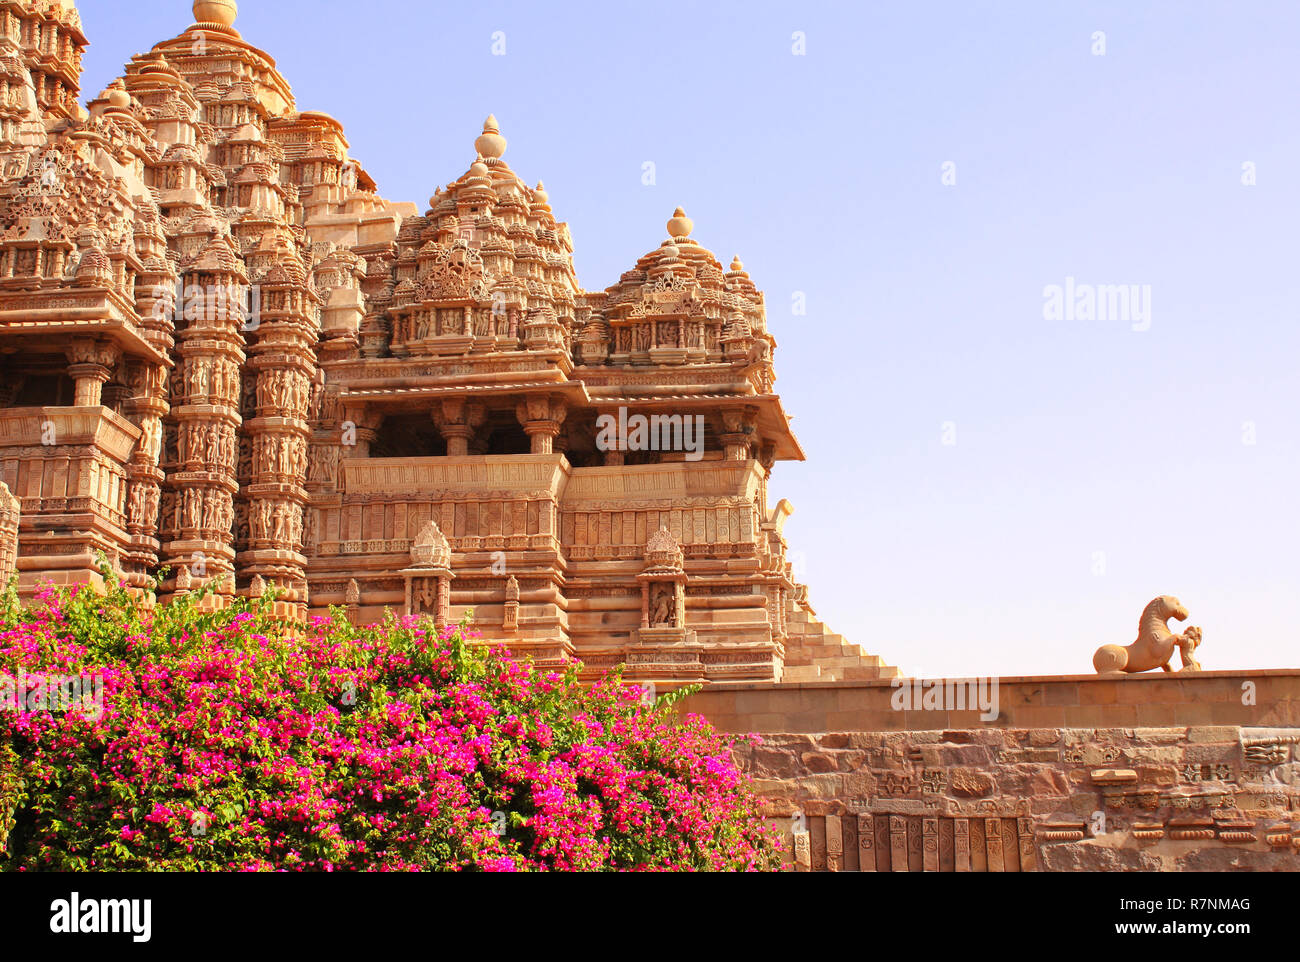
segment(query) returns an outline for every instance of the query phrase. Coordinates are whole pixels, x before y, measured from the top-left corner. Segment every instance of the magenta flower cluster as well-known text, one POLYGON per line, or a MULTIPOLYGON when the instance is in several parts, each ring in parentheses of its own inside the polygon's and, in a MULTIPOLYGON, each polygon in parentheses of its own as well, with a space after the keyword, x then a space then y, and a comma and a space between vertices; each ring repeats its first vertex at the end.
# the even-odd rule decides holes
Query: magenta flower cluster
POLYGON ((205 611, 192 595, 153 609, 139 608, 120 585, 106 592, 50 588, 25 609, 10 603, 0 626, 0 672, 95 673, 103 678, 103 710, 0 712, 0 870, 754 870, 774 867, 775 840, 762 824, 755 795, 733 761, 732 744, 697 716, 680 717, 671 705, 642 706, 640 689, 612 677, 593 687, 578 685, 574 671, 543 671, 470 641, 470 631, 405 620, 359 629, 338 615, 295 627, 272 619, 266 606, 205 611))

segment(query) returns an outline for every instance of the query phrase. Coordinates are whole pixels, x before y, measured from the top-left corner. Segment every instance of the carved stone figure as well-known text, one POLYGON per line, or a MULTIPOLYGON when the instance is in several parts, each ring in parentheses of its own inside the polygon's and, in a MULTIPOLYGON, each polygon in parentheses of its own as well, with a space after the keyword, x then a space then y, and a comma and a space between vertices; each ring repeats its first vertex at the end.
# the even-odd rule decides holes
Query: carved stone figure
POLYGON ((676 627, 674 607, 674 593, 671 584, 658 583, 652 587, 651 600, 651 625, 655 627, 676 627))
POLYGON ((422 612, 433 613, 437 611, 437 586, 435 580, 427 578, 418 580, 415 587, 415 596, 417 604, 417 610, 422 612))
POLYGON ((1189 616, 1187 610, 1177 598, 1170 596, 1161 596, 1150 602, 1145 608, 1140 619, 1137 639, 1129 646, 1104 645, 1094 654, 1093 663, 1097 673, 1133 673, 1159 668, 1165 671, 1173 671, 1169 663, 1176 649, 1182 653, 1183 670, 1199 670, 1199 664, 1191 656, 1200 642, 1201 632, 1199 628, 1191 627, 1182 635, 1173 633, 1166 624, 1171 619, 1183 621, 1189 616))

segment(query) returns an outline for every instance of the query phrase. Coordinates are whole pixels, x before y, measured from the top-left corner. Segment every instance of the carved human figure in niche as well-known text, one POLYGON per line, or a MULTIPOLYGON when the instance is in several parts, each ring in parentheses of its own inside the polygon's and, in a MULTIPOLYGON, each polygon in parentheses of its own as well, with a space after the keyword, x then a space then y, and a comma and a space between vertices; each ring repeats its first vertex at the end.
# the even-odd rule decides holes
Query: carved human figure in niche
POLYGON ((319 516, 316 509, 311 509, 306 514, 304 518, 304 529, 303 538, 305 550, 310 554, 315 550, 317 543, 317 533, 319 522, 319 516))
POLYGON ((208 531, 216 530, 219 526, 219 503, 215 492, 204 492, 203 499, 202 527, 208 531))
POLYGON ((269 502, 262 500, 255 503, 252 519, 252 525, 255 539, 263 540, 269 537, 271 520, 271 506, 269 502))
POLYGON ((129 519, 132 524, 144 524, 146 490, 143 484, 138 482, 132 485, 130 500, 130 510, 129 519))
MULTIPOLYGON (((314 380, 311 386, 311 392, 308 404, 307 416, 309 420, 317 420, 321 415, 324 390, 324 383, 320 380, 314 380)), ((318 373, 317 378, 323 377, 318 373)))
POLYGON ((156 462, 162 452, 163 432, 161 420, 156 417, 147 417, 141 422, 142 434, 139 444, 141 452, 145 459, 150 462, 156 462))
POLYGON ((160 497, 161 505, 161 516, 164 523, 172 528, 175 527, 177 508, 175 492, 169 491, 163 491, 160 497))
POLYGON ((416 605, 418 611, 429 612, 436 612, 437 600, 437 590, 436 583, 431 579, 422 579, 418 584, 416 591, 416 605))
POLYGON ((193 529, 200 527, 201 515, 201 503, 202 499, 201 492, 188 488, 184 493, 185 502, 184 506, 185 520, 184 527, 193 529))
POLYGON ((651 615, 650 622, 652 627, 676 627, 675 610, 675 598, 672 584, 658 583, 652 586, 651 595, 651 615))

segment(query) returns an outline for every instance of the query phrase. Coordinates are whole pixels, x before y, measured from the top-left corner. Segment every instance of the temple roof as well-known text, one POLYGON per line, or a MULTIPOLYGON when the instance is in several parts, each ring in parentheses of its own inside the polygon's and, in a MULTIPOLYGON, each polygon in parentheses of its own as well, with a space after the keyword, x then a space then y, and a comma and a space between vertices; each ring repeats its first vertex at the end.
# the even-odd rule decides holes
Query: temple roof
POLYGON ((467 148, 465 172, 435 190, 424 212, 383 200, 349 149, 342 122, 320 110, 300 110, 273 58, 244 39, 234 27, 239 10, 234 0, 199 0, 193 3, 194 24, 131 60, 124 74, 91 103, 86 132, 68 120, 74 134, 113 144, 113 172, 129 183, 130 199, 106 183, 93 207, 122 209, 124 218, 160 223, 167 245, 145 244, 140 257, 156 267, 166 258, 181 271, 193 265, 260 283, 295 281, 320 286, 307 301, 348 305, 348 321, 320 319, 336 340, 321 342, 323 364, 374 361, 372 377, 350 377, 352 388, 375 399, 485 389, 471 380, 404 384, 383 362, 472 354, 472 365, 495 365, 492 391, 561 381, 588 404, 625 403, 647 410, 674 406, 720 413, 743 408, 759 432, 752 449, 775 447, 777 458, 803 458, 774 388, 775 340, 767 329, 764 300, 737 257, 726 264, 695 237, 695 223, 680 206, 668 218, 663 239, 606 289, 586 290, 577 279, 572 238, 542 180, 526 180, 506 162, 508 142, 498 118, 490 113, 467 148), (334 251, 351 249, 366 266, 353 280, 325 266, 334 251), (337 297, 328 291, 333 282, 345 287, 337 297))

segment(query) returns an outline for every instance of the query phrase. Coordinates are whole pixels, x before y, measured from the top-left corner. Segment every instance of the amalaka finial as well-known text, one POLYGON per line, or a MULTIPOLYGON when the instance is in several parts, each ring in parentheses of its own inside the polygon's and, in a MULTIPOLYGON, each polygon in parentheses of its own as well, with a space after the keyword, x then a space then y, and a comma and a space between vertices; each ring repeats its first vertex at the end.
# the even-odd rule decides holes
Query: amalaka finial
POLYGON ((232 27, 237 17, 238 9, 236 0, 194 0, 193 7, 193 14, 197 24, 213 24, 228 28, 232 27))
POLYGON ((667 223, 667 229, 670 237, 676 240, 688 238, 693 229, 693 221, 687 217, 683 208, 679 206, 675 210, 673 216, 667 223))
POLYGON ((485 121, 483 127, 483 133, 475 140, 475 147, 479 155, 488 160, 501 159, 506 149, 507 141, 500 133, 499 125, 494 115, 490 114, 485 121))
POLYGON ((123 82, 120 78, 113 81, 101 94, 101 98, 107 101, 110 107, 121 110, 129 108, 131 100, 129 93, 125 89, 123 82))

